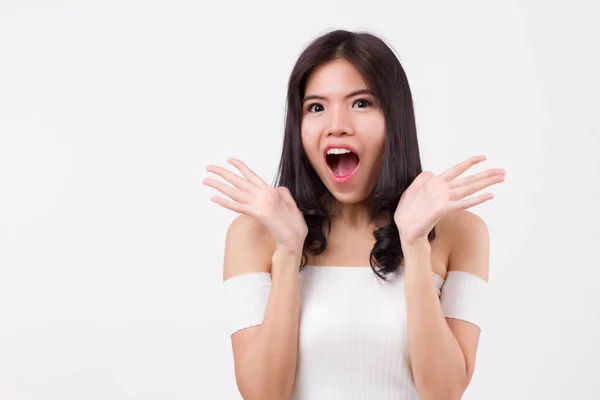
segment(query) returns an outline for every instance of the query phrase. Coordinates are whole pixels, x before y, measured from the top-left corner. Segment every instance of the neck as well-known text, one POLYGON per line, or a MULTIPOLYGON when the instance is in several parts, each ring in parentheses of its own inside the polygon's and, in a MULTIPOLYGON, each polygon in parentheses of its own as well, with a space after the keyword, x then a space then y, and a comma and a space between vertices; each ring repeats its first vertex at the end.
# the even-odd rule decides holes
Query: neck
POLYGON ((366 206, 362 204, 340 204, 338 208, 338 212, 332 215, 332 219, 333 219, 346 226, 354 228, 360 228, 365 227, 370 224, 368 216, 368 210, 366 206))
POLYGON ((352 229, 361 229, 365 228, 369 229, 373 229, 373 222, 370 217, 369 212, 370 205, 369 198, 357 203, 342 203, 333 198, 328 202, 328 210, 333 224, 340 225, 352 229))

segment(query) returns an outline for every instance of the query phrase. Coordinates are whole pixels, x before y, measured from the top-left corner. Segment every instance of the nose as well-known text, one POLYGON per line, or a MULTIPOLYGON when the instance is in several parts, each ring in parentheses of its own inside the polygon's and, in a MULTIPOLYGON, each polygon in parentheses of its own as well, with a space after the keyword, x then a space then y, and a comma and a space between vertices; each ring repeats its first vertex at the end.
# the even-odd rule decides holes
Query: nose
POLYGON ((336 107, 332 107, 329 117, 327 129, 327 136, 333 135, 334 136, 349 135, 353 135, 353 132, 348 111, 342 106, 338 106, 336 107))

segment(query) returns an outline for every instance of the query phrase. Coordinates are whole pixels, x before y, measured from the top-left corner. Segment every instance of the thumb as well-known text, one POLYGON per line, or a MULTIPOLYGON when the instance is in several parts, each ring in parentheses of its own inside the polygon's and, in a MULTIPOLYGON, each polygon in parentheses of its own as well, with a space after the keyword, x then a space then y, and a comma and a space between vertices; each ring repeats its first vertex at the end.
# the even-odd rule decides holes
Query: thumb
POLYGON ((285 202, 289 205, 293 207, 298 208, 297 207, 296 203, 291 194, 288 188, 284 186, 281 186, 277 188, 277 190, 280 194, 285 202))
POLYGON ((409 187, 413 187, 412 188, 411 190, 415 190, 415 191, 422 187, 424 183, 433 177, 434 175, 432 172, 428 171, 423 171, 416 177, 409 187))

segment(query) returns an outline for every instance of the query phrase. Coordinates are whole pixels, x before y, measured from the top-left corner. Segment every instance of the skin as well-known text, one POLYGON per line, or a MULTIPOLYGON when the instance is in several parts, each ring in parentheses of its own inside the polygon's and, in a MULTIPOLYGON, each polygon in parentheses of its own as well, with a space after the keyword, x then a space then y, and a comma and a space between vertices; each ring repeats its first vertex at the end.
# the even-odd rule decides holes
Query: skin
MULTIPOLYGON (((445 279, 449 271, 464 271, 488 280, 489 268, 489 234, 485 222, 467 209, 492 199, 492 193, 469 196, 504 180, 505 170, 492 168, 467 177, 460 176, 474 165, 485 160, 485 156, 474 156, 436 175, 428 171, 421 173, 403 194, 394 215, 399 231, 405 257, 401 265, 406 267, 405 284, 411 366, 419 395, 422 399, 459 399, 467 388, 473 373, 480 332, 480 328, 466 321, 444 317, 436 291, 432 271, 445 279), (437 237, 431 244, 427 240, 427 234, 435 225, 437 237)), ((367 219, 367 198, 375 183, 381 164, 384 142, 384 118, 372 94, 347 95, 367 87, 357 70, 342 58, 316 68, 308 80, 301 127, 302 143, 311 163, 336 200, 330 207, 333 215, 327 250, 317 256, 308 255, 308 265, 343 265, 349 267, 369 267, 368 255, 375 242, 372 232, 379 222, 367 219), (323 152, 325 146, 331 144, 350 143, 360 154, 359 172, 347 183, 337 186, 330 178, 323 152)), ((203 183, 216 189, 230 198, 212 197, 213 202, 241 214, 229 227, 225 254, 224 279, 246 272, 259 271, 271 272, 276 282, 285 282, 295 289, 296 281, 284 272, 298 265, 307 228, 291 196, 285 188, 271 188, 239 159, 228 159, 242 173, 243 178, 220 166, 211 165, 206 168, 229 182, 233 187, 210 178, 203 179, 203 183)), ((277 339, 282 334, 268 336, 285 316, 294 316, 286 323, 290 330, 288 340, 297 338, 297 297, 297 292, 293 292, 291 303, 283 294, 279 305, 267 310, 262 335, 259 327, 251 327, 233 334, 232 339, 237 377, 243 355, 255 351, 254 360, 260 360, 268 346, 270 354, 285 365, 292 365, 281 378, 286 387, 272 389, 273 398, 286 398, 292 391, 297 349, 282 345, 277 349, 277 339), (283 308, 278 317, 275 307, 283 308)), ((263 374, 282 373, 280 368, 276 371, 261 370, 263 374)), ((244 381, 261 378, 257 375, 244 381)), ((249 393, 255 389, 240 389, 249 393)))
POLYGON ((427 233, 438 223, 444 228, 440 229, 449 249, 446 271, 463 271, 479 277, 487 282, 489 271, 489 234, 483 219, 465 210, 492 199, 493 195, 489 193, 469 198, 465 197, 487 187, 504 181, 505 170, 492 169, 463 178, 456 179, 473 165, 484 160, 485 156, 477 156, 464 161, 438 175, 424 170, 402 195, 394 217, 398 227, 406 263, 405 274, 405 286, 409 348, 411 356, 411 366, 418 393, 422 399, 460 399, 472 378, 480 333, 479 327, 466 321, 445 317, 437 294, 434 290, 432 246, 427 239, 427 233))
POLYGON ((311 164, 327 188, 339 202, 338 207, 332 207, 333 218, 350 228, 367 228, 371 225, 366 216, 366 200, 369 194, 374 188, 383 158, 383 149, 385 137, 385 127, 384 116, 373 94, 361 93, 347 97, 349 93, 367 90, 367 86, 352 64, 344 59, 338 59, 322 65, 315 69, 307 81, 302 112, 301 135, 303 147, 311 164), (348 144, 357 150, 360 160, 357 174, 348 182, 343 184, 336 184, 331 177, 324 153, 326 145, 348 144))

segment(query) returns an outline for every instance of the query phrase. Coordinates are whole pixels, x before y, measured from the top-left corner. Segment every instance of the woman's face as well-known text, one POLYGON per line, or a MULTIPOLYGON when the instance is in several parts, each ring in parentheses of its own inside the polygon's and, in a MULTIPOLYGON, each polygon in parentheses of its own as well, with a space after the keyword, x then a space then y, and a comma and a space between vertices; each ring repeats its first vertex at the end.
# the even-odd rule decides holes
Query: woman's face
POLYGON ((374 95, 369 91, 361 76, 351 63, 344 59, 337 59, 318 66, 308 78, 302 107, 301 132, 302 144, 310 162, 322 181, 336 199, 343 203, 358 203, 365 199, 374 188, 382 164, 385 133, 385 123, 383 114, 374 95), (345 153, 327 155, 328 148, 330 153, 345 153))

